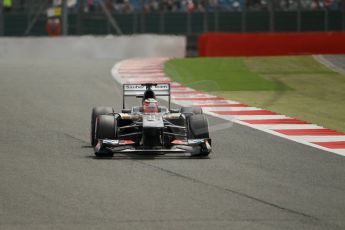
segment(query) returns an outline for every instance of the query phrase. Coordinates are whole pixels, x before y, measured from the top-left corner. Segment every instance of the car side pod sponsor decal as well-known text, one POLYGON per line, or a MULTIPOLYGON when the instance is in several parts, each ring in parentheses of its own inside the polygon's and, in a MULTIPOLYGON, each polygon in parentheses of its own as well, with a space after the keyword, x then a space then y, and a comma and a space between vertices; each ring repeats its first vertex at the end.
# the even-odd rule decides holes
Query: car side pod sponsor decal
MULTIPOLYGON (((151 83, 170 83, 172 100, 176 104, 183 106, 198 106, 203 108, 204 113, 213 116, 262 131, 300 143, 343 156, 345 156, 345 133, 321 127, 317 125, 270 111, 254 107, 203 92, 173 81, 164 73, 164 64, 170 58, 146 58, 144 59, 129 59, 116 63, 111 72, 114 79, 121 84, 128 83, 133 83, 138 84, 150 82, 151 83)), ((222 125, 222 128, 231 126, 222 125)))

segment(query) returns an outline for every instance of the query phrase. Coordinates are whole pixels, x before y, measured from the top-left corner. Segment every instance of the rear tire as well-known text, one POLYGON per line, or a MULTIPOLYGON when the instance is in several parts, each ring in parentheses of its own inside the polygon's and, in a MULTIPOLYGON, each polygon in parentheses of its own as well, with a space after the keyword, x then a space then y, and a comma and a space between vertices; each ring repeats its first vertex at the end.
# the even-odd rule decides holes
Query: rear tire
POLYGON ((203 114, 202 108, 200 107, 182 107, 180 112, 186 116, 187 117, 189 117, 193 115, 194 114, 203 114))
MULTIPOLYGON (((111 115, 99 115, 96 120, 95 128, 96 136, 95 134, 95 139, 96 143, 97 143, 99 139, 108 139, 112 140, 116 139, 116 131, 117 133, 116 121, 115 117, 111 115)), ((112 157, 113 153, 112 152, 107 150, 102 149, 98 152, 94 152, 97 157, 112 157)))
POLYGON ((90 135, 90 142, 93 147, 97 144, 95 136, 95 128, 96 118, 100 115, 104 115, 114 113, 114 112, 113 108, 109 107, 94 107, 92 110, 91 118, 90 135))

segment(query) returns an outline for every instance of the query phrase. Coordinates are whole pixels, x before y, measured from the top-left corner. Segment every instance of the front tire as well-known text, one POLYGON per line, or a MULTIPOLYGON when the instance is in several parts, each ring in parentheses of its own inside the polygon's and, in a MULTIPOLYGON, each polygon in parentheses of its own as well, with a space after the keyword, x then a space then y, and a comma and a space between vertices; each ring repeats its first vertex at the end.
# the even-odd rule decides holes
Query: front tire
POLYGON ((196 139, 209 138, 208 122, 205 115, 201 114, 195 114, 197 115, 193 115, 188 118, 188 136, 186 136, 190 139, 196 139))
POLYGON ((109 107, 94 107, 92 110, 91 118, 90 135, 90 142, 93 147, 97 144, 95 136, 95 126, 96 120, 99 115, 103 115, 110 114, 114 113, 114 112, 113 108, 109 107))
MULTIPOLYGON (((209 133, 208 126, 208 122, 206 116, 202 114, 197 114, 189 117, 188 120, 187 135, 188 139, 205 139, 210 138, 209 133)), ((201 157, 207 157, 210 153, 210 152, 205 146, 201 146, 200 148, 200 152, 192 156, 201 157)))
MULTIPOLYGON (((110 115, 99 115, 96 120, 95 129, 95 139, 96 143, 97 143, 99 139, 108 139, 112 140, 116 139, 117 128, 116 124, 116 120, 114 116, 110 115)), ((98 157, 112 157, 113 153, 112 152, 105 149, 102 149, 97 152, 94 154, 98 157)))

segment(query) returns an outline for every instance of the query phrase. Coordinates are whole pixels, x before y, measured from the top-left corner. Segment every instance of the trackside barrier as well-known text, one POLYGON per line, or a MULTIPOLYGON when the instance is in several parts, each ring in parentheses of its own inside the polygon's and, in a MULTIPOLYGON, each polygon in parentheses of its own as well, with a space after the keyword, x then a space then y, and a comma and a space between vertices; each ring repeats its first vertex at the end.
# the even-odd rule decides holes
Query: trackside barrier
POLYGON ((123 36, 76 36, 56 37, 52 38, 48 37, 0 37, 0 59, 17 58, 72 58, 76 59, 81 58, 101 58, 121 59, 139 57, 159 57, 163 56, 170 57, 185 57, 186 39, 184 36, 174 36, 141 34, 143 35, 123 36))
POLYGON ((294 33, 288 32, 290 33, 205 33, 200 36, 198 40, 198 46, 199 56, 207 57, 224 56, 259 56, 282 55, 292 55, 315 54, 345 54, 345 32, 306 32, 294 33))

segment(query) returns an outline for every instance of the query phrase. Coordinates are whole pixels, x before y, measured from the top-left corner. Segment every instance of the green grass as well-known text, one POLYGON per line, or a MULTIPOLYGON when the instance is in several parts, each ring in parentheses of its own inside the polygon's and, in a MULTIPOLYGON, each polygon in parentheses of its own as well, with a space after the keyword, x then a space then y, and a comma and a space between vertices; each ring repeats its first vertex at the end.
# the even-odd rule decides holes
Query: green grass
POLYGON ((206 86, 208 87, 213 87, 213 91, 219 90, 223 91, 254 90, 284 90, 289 89, 287 86, 278 82, 267 80, 262 77, 257 73, 248 68, 243 58, 211 58, 213 59, 205 58, 197 58, 195 59, 176 59, 168 62, 165 66, 165 70, 168 75, 172 76, 175 80, 187 85, 194 84, 196 89, 202 89, 206 86), (213 85, 208 85, 210 83, 213 85))
POLYGON ((235 58, 209 58, 175 59, 166 63, 165 68, 166 73, 176 81, 190 86, 196 89, 209 91, 216 95, 222 96, 229 99, 238 101, 250 105, 266 109, 321 125, 326 127, 345 132, 345 76, 332 71, 316 61, 310 56, 289 56, 287 57, 257 57, 235 58))

